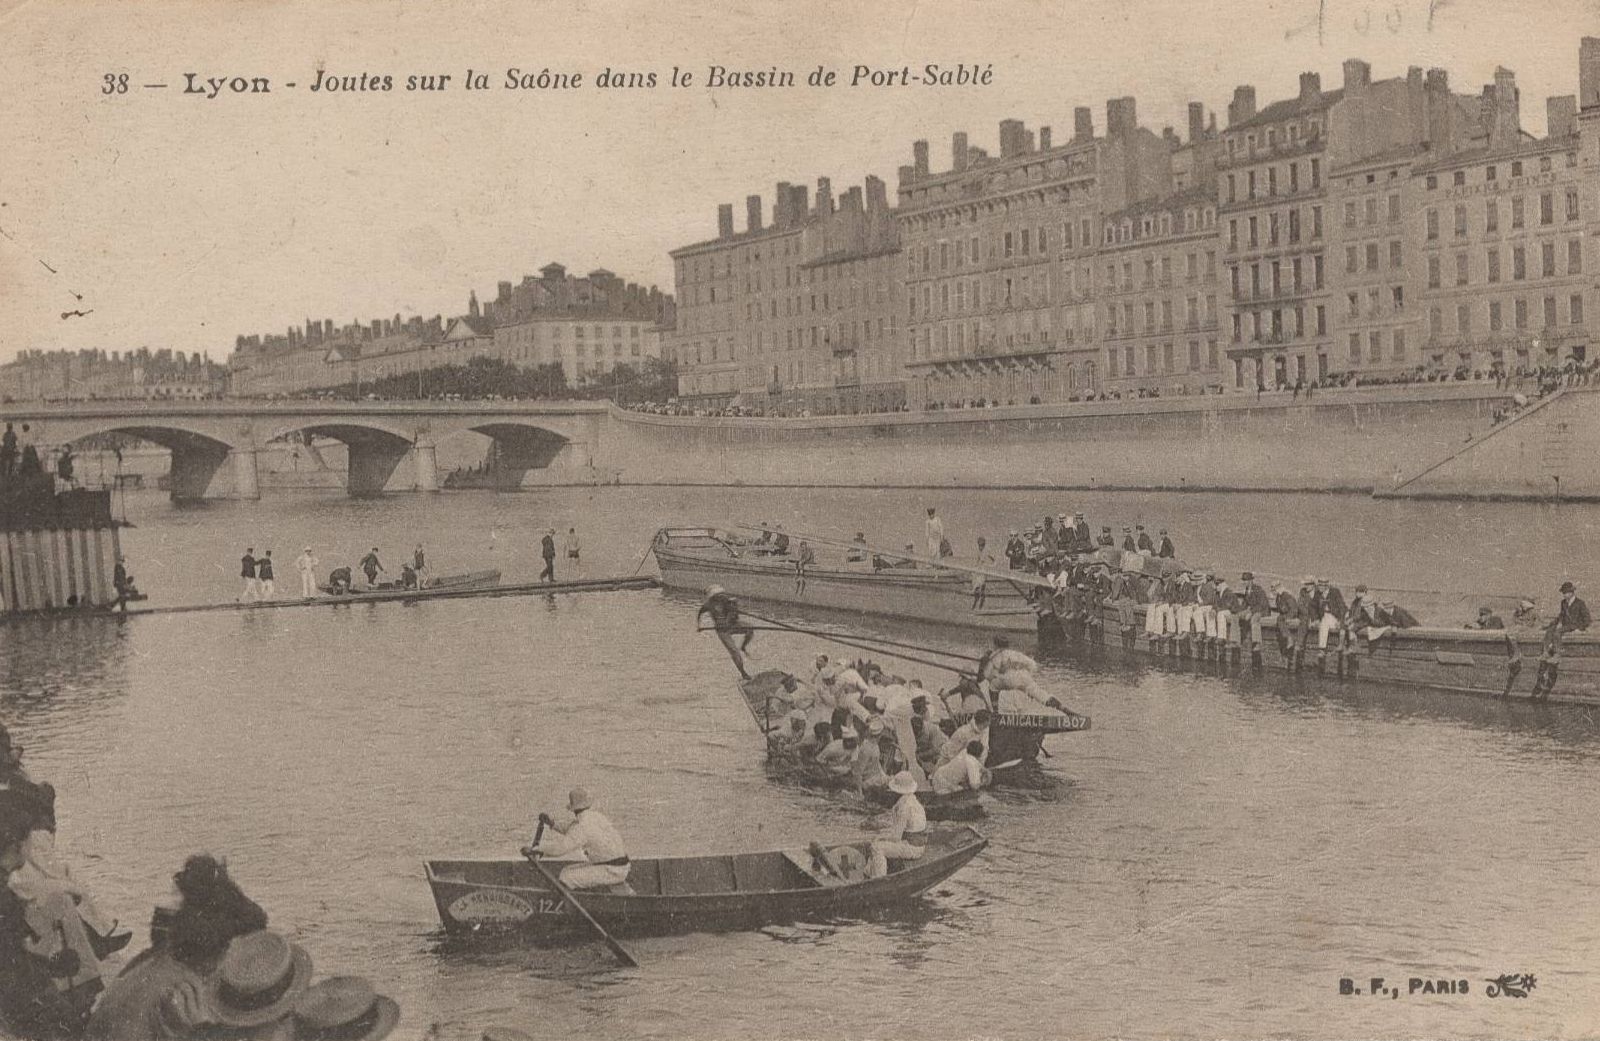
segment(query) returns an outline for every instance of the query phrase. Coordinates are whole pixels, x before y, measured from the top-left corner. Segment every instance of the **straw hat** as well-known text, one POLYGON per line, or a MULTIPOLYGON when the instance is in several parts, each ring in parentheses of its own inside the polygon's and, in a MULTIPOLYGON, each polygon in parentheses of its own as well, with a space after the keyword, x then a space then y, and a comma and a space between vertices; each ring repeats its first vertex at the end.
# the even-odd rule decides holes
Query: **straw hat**
POLYGON ((706 595, 709 597, 722 594, 725 590, 719 585, 713 585, 707 588, 706 595))
POLYGON ((588 809, 593 805, 588 791, 580 786, 571 790, 569 794, 569 810, 574 813, 588 809))
POLYGON ((272 1022, 287 1014, 310 983, 313 971, 311 956, 302 948, 291 943, 279 933, 263 929, 240 936, 231 941, 214 977, 206 982, 206 997, 216 1021, 226 1027, 254 1027, 272 1022))
POLYGON ((337 1038, 341 1041, 379 1041, 390 1033, 399 1021, 400 1011, 398 1004, 388 997, 377 994, 369 981, 362 977, 344 976, 325 979, 304 992, 295 1003, 293 1011, 294 1037, 301 1040, 337 1038))
POLYGON ((914 794, 917 790, 917 782, 909 770, 898 772, 889 782, 888 786, 889 790, 901 795, 914 794))
POLYGON ((876 735, 882 734, 884 730, 884 721, 880 718, 874 717, 867 722, 867 730, 869 734, 876 735))

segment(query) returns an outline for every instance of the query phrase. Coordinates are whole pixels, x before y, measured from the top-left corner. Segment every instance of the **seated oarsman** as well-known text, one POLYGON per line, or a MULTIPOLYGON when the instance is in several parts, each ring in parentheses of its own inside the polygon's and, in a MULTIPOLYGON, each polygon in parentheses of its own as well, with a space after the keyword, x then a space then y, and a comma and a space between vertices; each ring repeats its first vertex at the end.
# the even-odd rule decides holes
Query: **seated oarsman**
POLYGON ((941 749, 947 737, 935 723, 923 716, 912 716, 911 726, 915 744, 915 756, 918 763, 926 771, 937 766, 941 749))
POLYGON ((931 780, 934 794, 949 794, 966 789, 979 790, 984 784, 984 770, 981 760, 987 749, 982 741, 974 739, 968 742, 953 756, 934 771, 931 780))
POLYGON ((1130 526, 1124 525, 1122 529, 1123 537, 1121 548, 1126 552, 1137 552, 1137 544, 1135 540, 1130 526))
POLYGON ((1274 581, 1272 585, 1273 607, 1276 617, 1276 630, 1280 654, 1289 669, 1298 665, 1298 655, 1305 629, 1305 621, 1301 606, 1301 598, 1286 589, 1281 581, 1274 581))
POLYGON ((918 784, 911 772, 901 771, 888 782, 888 789, 900 796, 893 807, 885 837, 872 841, 867 873, 872 879, 888 874, 888 860, 916 860, 922 857, 928 842, 928 824, 925 810, 917 796, 918 784))
POLYGON ((810 731, 799 744, 794 748, 799 755, 814 757, 831 743, 834 735, 831 723, 824 720, 811 724, 810 731))
POLYGON ((799 710, 793 710, 786 717, 787 727, 778 729, 768 735, 768 747, 775 754, 799 754, 806 743, 808 735, 806 712, 799 710))
POLYGON ((1116 543, 1110 526, 1102 526, 1100 534, 1095 542, 1098 547, 1109 547, 1114 548, 1116 543))
POLYGON ((571 889, 597 889, 621 885, 627 881, 630 863, 625 844, 612 822, 592 806, 589 794, 582 788, 574 788, 569 794, 569 808, 575 820, 564 825, 542 812, 539 819, 551 832, 536 846, 526 847, 523 852, 528 856, 560 858, 581 853, 587 862, 563 867, 558 875, 561 883, 571 889))
POLYGON ((966 722, 955 728, 941 747, 939 761, 941 765, 947 763, 974 741, 980 741, 986 750, 989 745, 989 733, 992 715, 988 709, 980 709, 966 722))
POLYGON ((860 744, 851 768, 858 787, 864 790, 872 788, 882 788, 887 785, 889 778, 884 766, 884 743, 892 747, 893 737, 886 733, 882 720, 874 718, 867 725, 867 734, 860 744))
POLYGON ((1318 577, 1316 584, 1315 604, 1316 608, 1315 616, 1318 620, 1318 638, 1319 664, 1325 657, 1328 635, 1334 632, 1340 632, 1342 637, 1341 621, 1346 613, 1346 604, 1341 591, 1325 577, 1318 577))
POLYGON ((859 748, 859 735, 853 726, 847 725, 837 731, 835 737, 816 755, 816 762, 832 774, 845 777, 851 773, 859 748))
POLYGON ((1500 630, 1505 628, 1504 620, 1489 606, 1485 605, 1479 607, 1476 619, 1466 624, 1464 628, 1471 630, 1500 630))
POLYGON ((1367 587, 1363 584, 1357 586, 1346 615, 1345 624, 1346 631, 1370 643, 1375 642, 1393 628, 1384 623, 1380 617, 1377 603, 1369 594, 1367 587))

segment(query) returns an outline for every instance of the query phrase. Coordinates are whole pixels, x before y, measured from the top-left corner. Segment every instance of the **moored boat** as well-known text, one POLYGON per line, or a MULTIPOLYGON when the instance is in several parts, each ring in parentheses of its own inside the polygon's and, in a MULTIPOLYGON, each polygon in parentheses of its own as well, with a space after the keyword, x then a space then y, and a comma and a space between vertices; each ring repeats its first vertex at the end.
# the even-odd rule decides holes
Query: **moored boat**
MULTIPOLYGON (((1036 609, 1033 590, 1049 586, 1038 575, 982 567, 952 558, 936 561, 905 554, 895 556, 918 567, 875 567, 873 562, 816 564, 808 567, 801 582, 793 559, 756 552, 753 541, 735 533, 705 527, 661 529, 653 546, 664 586, 698 592, 716 583, 738 598, 1004 632, 1037 632, 1056 640, 1097 653, 1177 659, 1173 646, 1153 645, 1144 632, 1144 605, 1134 605, 1135 639, 1131 650, 1118 645, 1119 611, 1110 602, 1098 604, 1090 626, 1064 624, 1047 603, 1036 609), (975 578, 983 578, 983 598, 971 595, 975 578)), ((1511 696, 1530 694, 1537 675, 1544 634, 1538 629, 1476 630, 1425 625, 1387 630, 1376 642, 1347 633, 1342 650, 1335 631, 1319 668, 1315 633, 1300 666, 1308 674, 1424 687, 1457 693, 1499 696, 1510 686, 1511 696), (1518 652, 1511 655, 1508 633, 1518 652)), ((1577 631, 1564 637, 1559 679, 1548 701, 1600 706, 1600 635, 1577 631)), ((1294 664, 1279 648, 1276 615, 1265 618, 1261 669, 1288 672, 1294 664)), ((815 544, 843 547, 846 543, 812 537, 815 544)))
MULTIPOLYGON (((970 827, 932 831, 928 848, 920 860, 890 861, 890 872, 881 878, 840 877, 808 848, 686 857, 634 858, 624 886, 577 892, 582 907, 610 932, 630 935, 757 927, 766 924, 859 915, 913 899, 952 876, 987 845, 987 839, 970 827)), ((520 932, 533 938, 584 935, 588 930, 534 865, 524 860, 437 860, 425 861, 425 872, 443 927, 452 934, 520 932)), ((870 842, 859 841, 832 847, 853 849, 857 863, 867 858, 870 842)))
POLYGON ((408 589, 399 581, 386 581, 371 587, 353 587, 341 594, 325 583, 319 587, 323 594, 354 598, 377 594, 388 596, 401 592, 418 593, 440 593, 482 588, 498 585, 502 574, 497 568, 424 579, 420 587, 408 589))

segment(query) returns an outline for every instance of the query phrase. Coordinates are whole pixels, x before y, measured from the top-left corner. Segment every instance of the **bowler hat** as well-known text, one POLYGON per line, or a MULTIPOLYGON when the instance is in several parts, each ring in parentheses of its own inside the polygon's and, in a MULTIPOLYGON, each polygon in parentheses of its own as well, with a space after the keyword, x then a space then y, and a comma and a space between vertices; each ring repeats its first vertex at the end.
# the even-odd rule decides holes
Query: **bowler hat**
POLYGON ((1560 592, 1564 594, 1575 592, 1575 587, 1574 583, 1570 581, 1565 581, 1560 587, 1560 592))

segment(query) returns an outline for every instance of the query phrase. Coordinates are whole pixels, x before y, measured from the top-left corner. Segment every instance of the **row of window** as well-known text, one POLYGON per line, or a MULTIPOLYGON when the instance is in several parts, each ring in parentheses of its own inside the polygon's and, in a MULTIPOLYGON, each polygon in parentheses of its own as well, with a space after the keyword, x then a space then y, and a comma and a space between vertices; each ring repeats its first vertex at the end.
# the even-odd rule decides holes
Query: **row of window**
POLYGON ((1309 208, 1309 222, 1301 208, 1292 208, 1286 211, 1275 211, 1265 215, 1252 215, 1242 221, 1237 218, 1229 220, 1228 248, 1230 252, 1238 252, 1243 248, 1254 249, 1275 247, 1286 241, 1290 245, 1299 244, 1304 236, 1313 242, 1323 237, 1323 208, 1319 204, 1309 208), (1304 234, 1309 224, 1309 235, 1304 234))
MULTIPOLYGON (((1537 277, 1556 277, 1558 273, 1558 243, 1544 242, 1539 245, 1539 271, 1537 277)), ((1583 270, 1582 239, 1567 239, 1565 253, 1565 275, 1581 274, 1583 270)), ((1522 281, 1529 277, 1526 246, 1516 245, 1510 249, 1510 277, 1512 281, 1522 281)), ((1487 283, 1499 283, 1503 279, 1501 248, 1489 248, 1485 256, 1484 276, 1487 283)), ((1457 252, 1454 257, 1454 285, 1465 286, 1470 284, 1470 261, 1468 252, 1457 252)), ((1434 255, 1428 258, 1428 288, 1441 288, 1444 262, 1442 256, 1434 255)))
MULTIPOLYGON (((1106 348, 1107 378, 1175 374, 1175 345, 1171 341, 1159 345, 1151 344, 1144 345, 1142 352, 1136 352, 1135 344, 1106 348), (1143 369, 1136 369, 1136 362, 1142 353, 1143 369)), ((1219 369, 1220 361, 1218 342, 1214 338, 1202 345, 1201 341, 1192 339, 1187 342, 1186 372, 1214 372, 1219 369)))
POLYGON ((1223 201, 1227 204, 1252 201, 1262 198, 1275 198, 1281 194, 1294 195, 1304 190, 1319 191, 1322 186, 1321 158, 1313 157, 1308 160, 1303 186, 1301 162, 1295 161, 1287 163, 1280 179, 1280 167, 1272 164, 1260 170, 1251 169, 1242 173, 1229 173, 1224 183, 1223 201))
MULTIPOLYGON (((1516 299, 1512 301, 1509 316, 1504 301, 1491 300, 1482 306, 1486 312, 1488 332, 1504 332, 1509 317, 1512 329, 1523 330, 1530 328, 1530 310, 1539 303, 1543 329, 1556 329, 1562 310, 1558 296, 1546 295, 1540 300, 1516 299)), ((1474 315, 1479 306, 1472 303, 1461 303, 1455 309, 1455 326, 1452 332, 1461 337, 1470 337, 1474 330, 1474 315)), ((1581 293, 1574 293, 1567 298, 1565 312, 1566 323, 1576 326, 1584 323, 1584 300, 1581 293)), ((1435 336, 1444 336, 1445 310, 1440 307, 1432 307, 1429 313, 1429 332, 1435 336)))
MULTIPOLYGON (((1500 168, 1500 164, 1487 164, 1484 168, 1483 183, 1497 183, 1500 168)), ((1457 187, 1465 186, 1468 182, 1467 169, 1455 170, 1451 176, 1452 186, 1457 187)), ((1524 176, 1526 164, 1521 160, 1510 161, 1509 176, 1514 178, 1524 176)), ((1537 161, 1538 172, 1551 172, 1554 164, 1552 156, 1542 156, 1537 161)), ((1438 189, 1440 183, 1439 174, 1429 174, 1426 178, 1426 188, 1431 191, 1438 189)), ((1572 168, 1577 166, 1577 155, 1575 151, 1565 153, 1565 167, 1572 168)))
POLYGON ((1247 268, 1237 265, 1229 265, 1230 287, 1232 298, 1237 301, 1278 297, 1286 292, 1295 293, 1325 289, 1325 267, 1323 255, 1317 254, 1309 258, 1295 257, 1287 261, 1253 262, 1247 268), (1246 295, 1243 280, 1246 269, 1249 275, 1248 295, 1246 295))
MULTIPOLYGON (((1556 204, 1554 192, 1541 192, 1538 197, 1539 226, 1550 226, 1556 223, 1556 204)), ((1500 199, 1488 199, 1484 205, 1484 228, 1487 233, 1499 232, 1500 224, 1500 199)), ((1513 231, 1526 227, 1526 212, 1524 196, 1510 196, 1510 226, 1513 231)), ((1454 205, 1454 237, 1467 237, 1469 231, 1468 206, 1464 203, 1454 205)), ((1569 223, 1580 219, 1579 193, 1577 189, 1569 189, 1565 191, 1564 219, 1569 223)), ((1430 207, 1426 212, 1426 236, 1429 241, 1437 241, 1440 237, 1440 211, 1430 207)))
MULTIPOLYGON (((844 310, 860 306, 886 306, 888 302, 888 288, 886 284, 862 285, 852 283, 847 291, 815 293, 782 297, 783 316, 792 317, 801 314, 844 310)), ((773 320, 779 318, 779 297, 773 296, 764 301, 756 299, 746 300, 745 317, 747 321, 773 320)))
POLYGON ((1232 343, 1244 343, 1247 333, 1252 342, 1282 342, 1308 338, 1308 323, 1317 338, 1328 335, 1327 311, 1325 305, 1316 305, 1309 315, 1305 307, 1299 305, 1291 310, 1279 308, 1232 315, 1232 343))
POLYGON ((1277 149, 1280 145, 1291 149, 1299 147, 1303 144, 1313 144, 1320 140, 1322 125, 1319 119, 1309 119, 1305 123, 1291 122, 1281 126, 1267 127, 1258 132, 1232 133, 1225 136, 1225 145, 1230 159, 1242 155, 1255 156, 1258 145, 1269 152, 1277 149))
MULTIPOLYGON (((1172 331, 1174 327, 1174 301, 1162 300, 1158 302, 1148 301, 1143 304, 1142 312, 1143 322, 1139 331, 1144 334, 1172 331)), ((1210 325, 1216 322, 1215 301, 1211 296, 1199 297, 1192 295, 1186 297, 1183 318, 1186 329, 1197 329, 1203 324, 1210 325)), ((1120 308, 1114 304, 1107 307, 1107 336, 1134 335, 1134 309, 1132 303, 1123 303, 1120 308)))

